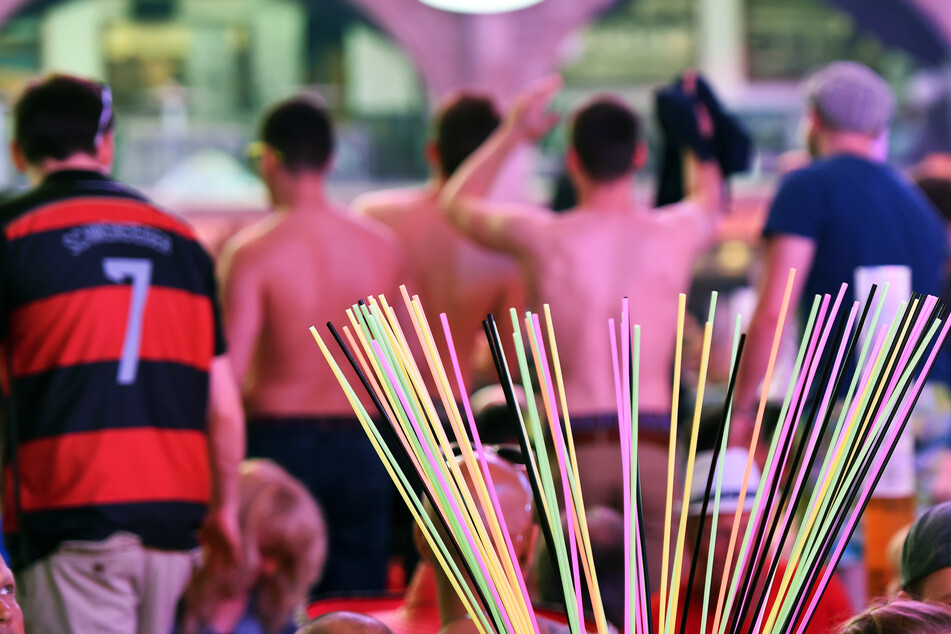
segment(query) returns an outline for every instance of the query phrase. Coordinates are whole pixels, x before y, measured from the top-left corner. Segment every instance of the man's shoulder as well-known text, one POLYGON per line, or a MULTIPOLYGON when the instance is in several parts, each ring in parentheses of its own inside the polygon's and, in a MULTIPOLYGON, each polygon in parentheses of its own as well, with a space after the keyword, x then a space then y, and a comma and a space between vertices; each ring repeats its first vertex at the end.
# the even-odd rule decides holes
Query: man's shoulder
POLYGON ((134 223, 170 231, 193 241, 197 241, 197 235, 189 222, 177 215, 159 207, 138 191, 114 180, 98 175, 85 180, 80 176, 47 180, 34 188, 0 203, 0 227, 22 234, 83 224, 134 223))
POLYGON ((855 179, 861 179, 864 185, 886 185, 893 181, 897 180, 898 172, 895 168, 886 162, 849 155, 835 155, 817 159, 809 164, 794 170, 783 176, 780 182, 780 190, 824 186, 837 186, 855 179))
POLYGON ((716 222, 709 212, 700 205, 689 200, 686 200, 656 208, 641 210, 640 218, 661 230, 668 229, 681 237, 685 237, 691 233, 705 239, 713 236, 716 229, 716 222))
POLYGON ((384 190, 362 194, 355 199, 351 206, 358 215, 368 216, 381 221, 392 221, 400 219, 408 215, 414 215, 425 209, 433 206, 431 193, 427 188, 418 187, 384 190))
POLYGON ((232 261, 237 259, 246 260, 253 260, 258 259, 272 249, 269 237, 279 224, 279 219, 270 214, 242 228, 226 240, 222 248, 221 259, 232 261))

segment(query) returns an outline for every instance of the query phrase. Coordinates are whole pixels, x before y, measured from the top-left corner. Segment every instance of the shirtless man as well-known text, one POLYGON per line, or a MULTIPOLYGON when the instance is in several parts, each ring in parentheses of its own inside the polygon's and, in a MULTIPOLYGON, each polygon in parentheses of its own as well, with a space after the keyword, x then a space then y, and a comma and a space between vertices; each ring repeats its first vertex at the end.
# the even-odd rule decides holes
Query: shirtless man
MULTIPOLYGON (((445 182, 459 166, 499 126, 500 116, 490 97, 474 93, 460 93, 446 100, 436 112, 435 137, 426 147, 426 156, 432 171, 432 178, 425 186, 413 189, 384 191, 361 196, 354 204, 355 209, 387 224, 400 238, 418 292, 423 302, 435 333, 443 332, 437 318, 440 313, 447 314, 465 383, 470 390, 474 388, 474 363, 479 344, 485 342, 480 320, 490 312, 503 319, 509 308, 521 306, 520 277, 516 263, 511 257, 482 248, 460 234, 443 215, 438 204, 445 182)), ((444 336, 436 336, 437 350, 447 365, 449 360, 444 336)))
MULTIPOLYGON (((471 156, 447 183, 442 201, 447 215, 461 231, 484 246, 515 255, 521 264, 530 304, 537 310, 546 302, 551 306, 575 437, 585 503, 621 507, 621 472, 612 363, 606 324, 609 318, 619 316, 622 297, 631 297, 631 323, 642 325, 640 382, 641 474, 652 486, 666 467, 672 368, 678 295, 688 290, 695 260, 714 238, 722 180, 717 164, 697 161, 689 152, 685 160, 686 200, 657 212, 637 206, 630 183, 632 173, 645 163, 646 149, 639 136, 638 117, 625 105, 611 97, 601 97, 580 108, 572 118, 571 145, 566 157, 567 169, 580 198, 577 207, 563 214, 524 205, 502 205, 489 202, 484 197, 508 154, 518 145, 542 136, 556 121, 546 110, 561 83, 557 76, 531 86, 519 96, 498 130, 471 156)), ((662 541, 665 487, 645 486, 643 493, 648 534, 647 552, 656 556, 651 569, 659 570, 662 541)))
POLYGON ((222 259, 224 319, 237 375, 241 379, 248 420, 248 455, 273 459, 306 485, 325 511, 330 535, 329 559, 320 591, 369 591, 383 589, 389 532, 390 490, 387 476, 332 374, 314 350, 307 327, 330 320, 339 323, 356 300, 369 294, 396 293, 402 260, 394 238, 371 220, 355 216, 328 200, 324 188, 333 149, 331 122, 323 106, 314 97, 298 96, 276 105, 265 118, 261 130, 262 149, 260 168, 276 211, 227 243, 222 259))

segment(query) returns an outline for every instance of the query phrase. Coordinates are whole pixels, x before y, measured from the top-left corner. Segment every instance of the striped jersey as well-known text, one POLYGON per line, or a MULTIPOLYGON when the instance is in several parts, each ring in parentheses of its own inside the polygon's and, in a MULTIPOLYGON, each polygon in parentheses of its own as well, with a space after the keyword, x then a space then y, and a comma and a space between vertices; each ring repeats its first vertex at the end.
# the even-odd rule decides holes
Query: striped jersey
POLYGON ((206 425, 209 368, 213 357, 225 351, 212 263, 189 224, 153 207, 139 194, 97 173, 80 171, 54 172, 35 190, 0 207, 0 219, 5 223, 0 241, 0 326, 3 330, 9 393, 3 479, 3 526, 15 570, 51 553, 65 540, 102 540, 118 530, 137 534, 148 547, 181 551, 192 547, 211 492, 206 425))

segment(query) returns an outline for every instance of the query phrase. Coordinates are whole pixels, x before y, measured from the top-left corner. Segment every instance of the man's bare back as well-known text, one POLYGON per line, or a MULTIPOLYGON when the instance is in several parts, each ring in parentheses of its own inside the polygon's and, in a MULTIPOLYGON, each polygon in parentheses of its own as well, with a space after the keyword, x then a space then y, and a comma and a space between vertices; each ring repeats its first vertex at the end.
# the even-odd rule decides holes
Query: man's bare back
POLYGON ((344 311, 361 298, 371 294, 395 294, 401 269, 401 254, 393 236, 376 223, 340 208, 328 208, 275 213, 236 235, 226 246, 222 262, 225 321, 236 371, 241 382, 248 416, 352 416, 352 410, 333 375, 315 352, 307 327, 332 321, 336 324, 346 323, 344 311))
POLYGON ((473 388, 473 361, 480 343, 485 342, 481 322, 487 313, 493 313, 500 319, 511 306, 521 307, 521 280, 517 264, 511 257, 484 249, 460 234, 445 217, 438 205, 439 190, 434 185, 421 188, 373 193, 360 198, 353 205, 358 211, 384 223, 394 231, 401 242, 411 280, 406 280, 411 291, 420 296, 436 338, 438 350, 447 368, 451 368, 439 318, 439 313, 446 313, 452 331, 454 344, 467 386, 473 388))
POLYGON ((630 297, 631 323, 641 325, 640 399, 641 411, 668 412, 671 398, 671 372, 676 332, 678 294, 689 289, 695 259, 712 239, 712 222, 702 210, 691 204, 677 204, 658 210, 574 209, 564 214, 541 214, 534 231, 526 234, 526 256, 524 260, 531 303, 537 310, 550 303, 570 408, 578 414, 607 414, 617 410, 607 323, 611 317, 619 323, 622 297, 630 297))
POLYGON ((546 303, 551 305, 569 405, 574 413, 586 416, 617 412, 607 319, 619 318, 622 298, 630 297, 632 323, 642 325, 640 387, 640 409, 658 413, 669 411, 678 294, 687 291, 697 255, 713 240, 722 180, 717 163, 685 156, 685 202, 649 212, 640 209, 634 199, 630 179, 634 170, 644 162, 646 148, 637 142, 635 115, 625 106, 609 98, 597 99, 574 115, 573 133, 598 135, 610 158, 608 169, 583 137, 573 139, 566 163, 578 191, 579 207, 563 214, 532 206, 494 203, 485 196, 507 155, 525 141, 532 141, 548 131, 556 119, 546 110, 561 82, 554 76, 529 87, 518 97, 498 130, 469 158, 447 184, 441 201, 445 212, 458 229, 482 245, 514 255, 521 264, 530 302, 537 311, 546 303))

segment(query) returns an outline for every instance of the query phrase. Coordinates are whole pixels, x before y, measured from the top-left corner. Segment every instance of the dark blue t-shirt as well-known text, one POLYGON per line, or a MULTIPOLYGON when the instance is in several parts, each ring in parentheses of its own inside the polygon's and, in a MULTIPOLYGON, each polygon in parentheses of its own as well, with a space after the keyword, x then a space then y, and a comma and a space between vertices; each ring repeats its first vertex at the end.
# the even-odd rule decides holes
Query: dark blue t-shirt
POLYGON ((852 288, 858 268, 892 265, 908 266, 911 271, 911 290, 938 296, 943 288, 943 272, 948 250, 945 228, 937 212, 916 186, 891 166, 849 155, 840 155, 816 161, 811 165, 788 175, 783 181, 771 206, 763 234, 766 238, 779 234, 803 236, 816 242, 816 251, 801 303, 809 307, 814 294, 830 293, 834 297, 843 281, 850 285, 842 306, 847 310, 853 300, 852 288))
MULTIPOLYGON (((939 296, 944 286, 944 269, 948 254, 947 234, 942 219, 919 189, 896 169, 884 163, 874 162, 852 155, 839 155, 819 160, 787 176, 782 182, 770 209, 763 233, 764 238, 780 235, 792 235, 810 238, 816 245, 814 259, 800 302, 801 311, 807 311, 815 294, 829 293, 834 298, 843 282, 849 283, 840 314, 847 314, 855 297, 856 275, 859 270, 887 266, 902 266, 910 270, 910 291, 939 296)), ((936 366, 936 375, 945 373, 936 366)))

